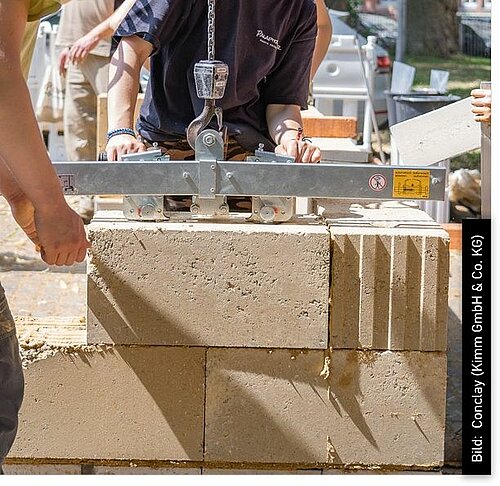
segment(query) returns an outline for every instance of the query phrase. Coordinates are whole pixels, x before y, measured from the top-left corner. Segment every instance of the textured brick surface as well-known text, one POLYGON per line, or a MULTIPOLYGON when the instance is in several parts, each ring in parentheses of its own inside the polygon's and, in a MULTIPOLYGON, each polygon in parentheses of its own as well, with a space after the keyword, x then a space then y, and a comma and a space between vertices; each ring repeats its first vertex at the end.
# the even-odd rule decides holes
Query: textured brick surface
POLYGON ((449 271, 449 239, 447 233, 437 225, 422 211, 403 207, 372 209, 360 208, 347 210, 342 208, 335 214, 336 209, 334 205, 329 208, 332 239, 331 343, 334 348, 358 348, 402 350, 446 351, 448 281, 449 271))
POLYGON ((327 463, 336 464, 436 466, 443 462, 446 358, 443 353, 353 351, 333 350, 326 380, 320 374, 324 367, 324 353, 320 351, 209 349, 207 357, 207 379, 205 461, 281 463, 327 463))
POLYGON ((199 224, 104 222, 90 225, 94 256, 88 270, 88 339, 90 343, 147 344, 300 348, 327 348, 330 238, 326 227, 317 225, 282 225, 272 226, 237 224, 199 224))
POLYGON ((39 465, 17 464, 5 464, 3 467, 3 471, 5 475, 81 475, 81 465, 61 465, 53 464, 39 465))
POLYGON ((322 471, 319 469, 312 470, 280 469, 272 468, 274 469, 219 469, 203 468, 202 473, 204 475, 321 475, 322 471))
POLYGON ((116 347, 112 349, 90 347, 86 350, 66 354, 60 353, 33 363, 25 370, 26 382, 25 398, 20 415, 20 430, 9 457, 34 459, 61 458, 67 459, 188 460, 198 461, 202 459, 205 350, 159 347, 116 347))
POLYGON ((201 475, 201 468, 162 468, 140 467, 121 467, 99 466, 94 466, 94 474, 99 475, 201 475))

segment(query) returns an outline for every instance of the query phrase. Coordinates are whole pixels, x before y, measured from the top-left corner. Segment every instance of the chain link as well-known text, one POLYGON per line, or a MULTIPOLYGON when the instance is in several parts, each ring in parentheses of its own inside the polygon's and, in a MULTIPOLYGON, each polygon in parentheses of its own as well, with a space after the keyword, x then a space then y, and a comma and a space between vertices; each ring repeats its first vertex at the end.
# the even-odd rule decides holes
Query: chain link
POLYGON ((215 60, 215 0, 208 0, 208 60, 211 61, 215 60))

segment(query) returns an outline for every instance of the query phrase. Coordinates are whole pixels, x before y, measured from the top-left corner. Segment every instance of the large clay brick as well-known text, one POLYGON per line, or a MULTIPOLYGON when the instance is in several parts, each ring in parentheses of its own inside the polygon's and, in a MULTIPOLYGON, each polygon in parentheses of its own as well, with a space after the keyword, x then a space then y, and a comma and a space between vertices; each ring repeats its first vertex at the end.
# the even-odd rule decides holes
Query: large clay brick
POLYGON ((315 117, 303 117, 303 122, 304 134, 309 137, 347 138, 356 138, 357 134, 357 119, 354 117, 330 116, 317 116, 315 117))
POLYGON ((58 475, 81 475, 81 465, 70 465, 48 464, 3 464, 3 473, 6 475, 58 475))
POLYGON ((339 349, 346 348, 437 351, 446 351, 449 244, 448 234, 420 210, 397 206, 369 208, 352 207, 344 214, 335 211, 333 205, 329 210, 332 217, 328 219, 332 235, 331 322, 331 346, 339 349))
POLYGON ((446 355, 441 353, 335 350, 328 356, 331 361, 326 374, 320 375, 324 367, 324 351, 234 349, 209 349, 207 356, 207 376, 205 461, 225 462, 309 464, 400 466, 439 466, 443 461, 445 414, 446 355))
POLYGON ((203 447, 205 350, 200 348, 148 347, 118 347, 89 347, 86 351, 63 352, 30 364, 25 371, 26 385, 25 397, 20 415, 20 428, 9 457, 29 459, 42 464, 44 459, 87 460, 201 460, 203 447))
POLYGON ((249 347, 327 348, 328 319, 330 239, 327 227, 319 225, 284 225, 270 226, 246 224, 100 222, 91 224, 89 233, 93 243, 93 258, 89 266, 88 285, 88 342, 97 343, 249 347))

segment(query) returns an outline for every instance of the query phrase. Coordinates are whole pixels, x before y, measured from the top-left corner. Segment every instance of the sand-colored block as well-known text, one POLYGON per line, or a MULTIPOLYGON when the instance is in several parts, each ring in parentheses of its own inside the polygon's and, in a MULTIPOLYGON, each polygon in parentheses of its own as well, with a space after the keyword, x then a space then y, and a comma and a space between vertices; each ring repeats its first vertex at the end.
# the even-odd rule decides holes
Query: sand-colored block
POLYGON ((42 464, 46 459, 83 460, 146 460, 201 461, 203 444, 205 350, 199 348, 149 347, 118 347, 84 347, 77 350, 67 349, 29 364, 25 371, 26 387, 24 400, 20 415, 20 429, 9 457, 16 459, 26 459, 42 464))
POLYGON ((322 473, 321 469, 309 469, 304 470, 292 469, 279 469, 275 467, 267 469, 260 469, 244 468, 238 469, 202 468, 202 475, 321 475, 322 473))
POLYGON ((187 468, 179 467, 175 468, 171 467, 169 468, 159 467, 159 468, 135 466, 129 467, 95 466, 94 469, 94 474, 99 475, 201 475, 201 468, 187 468))
POLYGON ((331 116, 317 116, 315 117, 303 117, 303 122, 304 134, 309 137, 345 138, 356 138, 357 134, 357 118, 353 117, 331 116))
POLYGON ((90 225, 93 253, 88 276, 88 342, 96 343, 247 347, 314 348, 327 348, 330 248, 329 230, 323 225, 283 225, 269 226, 249 224, 97 222, 90 225))
POLYGON ((328 209, 332 243, 331 312, 331 344, 335 349, 348 348, 435 351, 446 351, 449 244, 448 234, 420 210, 398 205, 365 207, 348 205, 336 210, 334 204, 328 209))
POLYGON ((3 471, 5 475, 81 475, 81 466, 72 464, 60 465, 62 464, 3 464, 3 471))
POLYGON ((443 461, 445 414, 446 360, 445 353, 335 350, 329 355, 329 366, 325 366, 323 351, 231 349, 209 349, 207 356, 207 376, 205 461, 260 463, 314 464, 378 466, 412 466, 431 467, 440 465, 443 461))

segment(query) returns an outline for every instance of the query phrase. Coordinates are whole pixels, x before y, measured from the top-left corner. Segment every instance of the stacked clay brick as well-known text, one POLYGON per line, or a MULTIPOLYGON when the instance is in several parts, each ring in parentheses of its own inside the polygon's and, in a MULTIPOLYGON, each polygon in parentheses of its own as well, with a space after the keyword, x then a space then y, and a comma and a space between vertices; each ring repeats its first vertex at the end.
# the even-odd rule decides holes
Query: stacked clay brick
POLYGON ((448 235, 421 211, 395 205, 379 209, 353 208, 346 217, 279 225, 188 223, 143 223, 109 220, 92 222, 93 257, 88 269, 87 345, 32 364, 26 371, 27 385, 19 436, 11 455, 12 461, 113 465, 139 464, 195 472, 228 469, 325 470, 338 468, 423 469, 441 466, 444 454, 448 264, 448 235))

